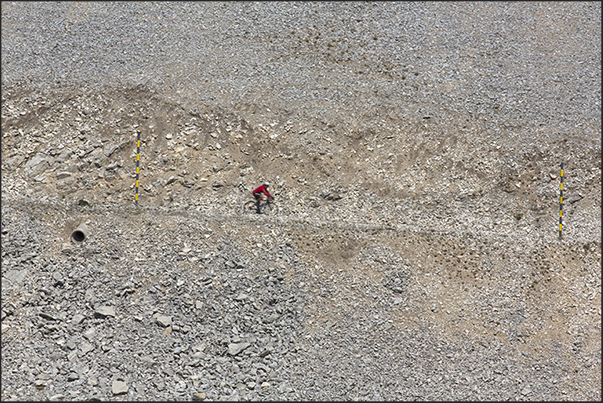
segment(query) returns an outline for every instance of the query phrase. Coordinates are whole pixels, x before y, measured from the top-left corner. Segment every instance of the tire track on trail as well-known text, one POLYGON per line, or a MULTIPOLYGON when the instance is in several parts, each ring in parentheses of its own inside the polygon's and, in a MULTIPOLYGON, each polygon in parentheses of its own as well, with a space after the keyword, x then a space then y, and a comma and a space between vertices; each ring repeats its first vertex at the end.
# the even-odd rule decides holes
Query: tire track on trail
MULTIPOLYGON (((403 224, 387 224, 364 221, 358 221, 350 222, 339 219, 321 220, 310 220, 306 218, 302 218, 297 214, 285 214, 281 212, 276 216, 232 214, 219 212, 216 208, 205 212, 194 209, 155 207, 151 207, 89 206, 83 207, 57 203, 32 202, 31 200, 17 198, 13 199, 3 197, 3 204, 24 211, 33 212, 38 209, 38 215, 44 214, 44 209, 51 209, 71 214, 103 215, 108 213, 118 215, 124 218, 141 217, 177 217, 214 222, 226 222, 252 225, 261 224, 271 224, 286 225, 292 227, 304 227, 309 226, 317 230, 328 229, 337 229, 361 232, 393 232, 458 237, 464 237, 469 236, 482 239, 486 238, 506 242, 514 242, 518 239, 526 239, 526 233, 518 231, 512 231, 505 233, 474 228, 470 229, 450 228, 442 229, 441 225, 436 226, 403 224)), ((552 235, 539 236, 536 233, 533 240, 548 243, 554 242, 556 238, 552 235)), ((571 240, 563 240, 564 243, 571 243, 571 240)))

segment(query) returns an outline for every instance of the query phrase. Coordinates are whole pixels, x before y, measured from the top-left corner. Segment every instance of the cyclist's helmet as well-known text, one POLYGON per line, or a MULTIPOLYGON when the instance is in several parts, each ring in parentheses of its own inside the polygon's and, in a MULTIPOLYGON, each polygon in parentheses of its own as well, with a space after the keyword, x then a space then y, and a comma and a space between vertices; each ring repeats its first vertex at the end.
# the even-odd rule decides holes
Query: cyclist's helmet
POLYGON ((266 181, 267 182, 262 183, 266 186, 269 186, 270 184, 270 183, 266 181))

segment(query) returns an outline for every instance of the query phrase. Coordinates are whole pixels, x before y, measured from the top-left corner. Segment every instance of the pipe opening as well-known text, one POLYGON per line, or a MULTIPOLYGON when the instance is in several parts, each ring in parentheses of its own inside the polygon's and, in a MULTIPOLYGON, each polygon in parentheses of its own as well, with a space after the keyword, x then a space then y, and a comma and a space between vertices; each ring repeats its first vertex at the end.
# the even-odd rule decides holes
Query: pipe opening
POLYGON ((71 235, 73 240, 79 243, 85 240, 88 234, 88 230, 87 226, 83 223, 82 223, 73 231, 71 235))

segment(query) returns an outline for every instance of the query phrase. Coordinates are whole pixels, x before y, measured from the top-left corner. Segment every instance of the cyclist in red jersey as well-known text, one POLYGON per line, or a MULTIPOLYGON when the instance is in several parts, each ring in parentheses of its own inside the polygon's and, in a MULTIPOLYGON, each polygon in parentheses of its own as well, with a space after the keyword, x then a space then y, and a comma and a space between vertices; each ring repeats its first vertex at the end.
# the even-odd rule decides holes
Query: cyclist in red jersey
POLYGON ((260 212, 259 208, 262 197, 262 193, 265 194, 268 198, 273 199, 273 196, 268 192, 267 187, 269 186, 269 182, 264 182, 264 183, 253 191, 253 194, 256 200, 256 205, 258 214, 260 212))

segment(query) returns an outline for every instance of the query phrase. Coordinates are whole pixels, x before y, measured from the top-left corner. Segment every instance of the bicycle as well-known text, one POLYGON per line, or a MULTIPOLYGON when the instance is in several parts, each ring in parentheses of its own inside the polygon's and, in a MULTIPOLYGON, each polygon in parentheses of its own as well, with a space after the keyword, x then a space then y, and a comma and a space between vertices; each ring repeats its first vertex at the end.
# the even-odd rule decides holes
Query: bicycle
MULTIPOLYGON (((276 215, 279 210, 277 206, 272 199, 267 199, 264 203, 260 202, 259 209, 259 214, 270 215, 276 215)), ((258 214, 258 206, 256 201, 246 201, 243 206, 243 214, 258 214)))

